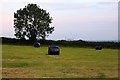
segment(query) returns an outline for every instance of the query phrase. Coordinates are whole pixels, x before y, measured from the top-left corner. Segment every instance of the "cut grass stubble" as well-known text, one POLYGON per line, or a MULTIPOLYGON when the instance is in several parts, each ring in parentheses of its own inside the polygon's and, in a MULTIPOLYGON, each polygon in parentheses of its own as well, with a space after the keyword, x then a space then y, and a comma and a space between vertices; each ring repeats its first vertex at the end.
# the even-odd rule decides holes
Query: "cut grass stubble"
POLYGON ((61 47, 60 50, 60 55, 46 55, 48 54, 47 51, 48 47, 44 46, 43 46, 39 48, 35 48, 32 46, 24 46, 6 45, 2 45, 2 54, 3 70, 2 77, 5 78, 60 78, 58 77, 63 78, 117 78, 118 76, 118 50, 114 49, 104 49, 100 51, 90 48, 81 48, 65 47, 61 47))

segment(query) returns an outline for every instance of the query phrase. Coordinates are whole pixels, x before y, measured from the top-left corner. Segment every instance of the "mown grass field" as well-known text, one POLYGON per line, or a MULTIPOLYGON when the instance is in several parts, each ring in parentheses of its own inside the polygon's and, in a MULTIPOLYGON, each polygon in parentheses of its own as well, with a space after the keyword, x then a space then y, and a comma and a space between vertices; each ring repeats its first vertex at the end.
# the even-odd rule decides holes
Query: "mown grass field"
POLYGON ((2 71, 2 77, 5 78, 117 78, 118 76, 118 50, 116 49, 105 49, 101 50, 101 51, 90 48, 86 48, 68 47, 60 47, 61 51, 60 50, 60 55, 47 55, 48 53, 47 54, 48 47, 46 46, 42 46, 39 48, 35 48, 32 46, 24 46, 6 45, 2 45, 2 71))

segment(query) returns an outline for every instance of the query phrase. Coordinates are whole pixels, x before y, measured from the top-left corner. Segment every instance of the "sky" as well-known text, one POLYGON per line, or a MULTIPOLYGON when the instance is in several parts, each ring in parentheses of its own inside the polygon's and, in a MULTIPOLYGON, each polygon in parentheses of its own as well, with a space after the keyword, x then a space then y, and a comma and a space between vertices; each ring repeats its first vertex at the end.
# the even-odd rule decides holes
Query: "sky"
POLYGON ((33 3, 39 5, 40 7, 50 13, 50 15, 53 19, 51 26, 51 27, 54 26, 55 27, 55 31, 47 37, 47 39, 58 40, 78 40, 80 39, 90 41, 103 41, 118 40, 118 0, 0 0, 0 37, 8 37, 15 38, 14 33, 14 12, 15 12, 21 8, 23 8, 28 5, 26 4, 33 3))

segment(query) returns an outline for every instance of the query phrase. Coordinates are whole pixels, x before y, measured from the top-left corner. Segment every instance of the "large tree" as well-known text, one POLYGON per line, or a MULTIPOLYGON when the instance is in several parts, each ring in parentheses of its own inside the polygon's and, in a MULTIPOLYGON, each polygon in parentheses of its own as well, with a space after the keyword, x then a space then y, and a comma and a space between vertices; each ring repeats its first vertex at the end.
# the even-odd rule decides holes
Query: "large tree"
POLYGON ((35 4, 27 4, 29 5, 25 6, 25 8, 21 9, 21 8, 14 13, 14 21, 15 35, 17 38, 22 39, 24 38, 24 40, 26 36, 27 37, 31 40, 36 40, 37 38, 44 39, 50 34, 54 31, 54 27, 50 27, 50 23, 52 23, 52 17, 49 16, 51 15, 47 12, 45 12, 47 11, 40 8, 40 7, 35 4))

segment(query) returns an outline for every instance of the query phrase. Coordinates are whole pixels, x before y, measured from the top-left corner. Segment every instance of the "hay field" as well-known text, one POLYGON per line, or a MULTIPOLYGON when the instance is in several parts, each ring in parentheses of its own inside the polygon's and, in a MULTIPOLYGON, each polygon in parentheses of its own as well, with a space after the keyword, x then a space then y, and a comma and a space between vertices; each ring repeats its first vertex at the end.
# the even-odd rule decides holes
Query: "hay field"
POLYGON ((2 77, 5 78, 117 78, 118 76, 118 50, 116 49, 110 49, 96 50, 92 48, 87 48, 69 47, 60 47, 61 51, 60 50, 60 55, 47 55, 48 53, 48 47, 46 46, 42 46, 39 48, 35 48, 32 46, 26 46, 8 45, 2 45, 2 71, 2 77))

